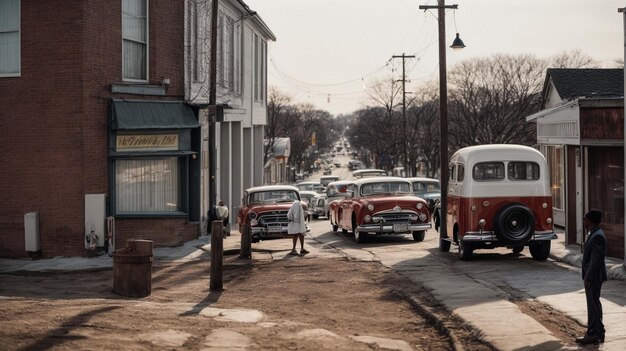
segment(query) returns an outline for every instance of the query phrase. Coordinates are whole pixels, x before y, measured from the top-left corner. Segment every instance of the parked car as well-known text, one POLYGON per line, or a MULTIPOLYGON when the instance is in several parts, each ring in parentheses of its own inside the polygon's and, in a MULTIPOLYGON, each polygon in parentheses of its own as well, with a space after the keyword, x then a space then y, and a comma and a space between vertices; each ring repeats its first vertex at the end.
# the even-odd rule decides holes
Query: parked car
MULTIPOLYGON (((287 231, 288 223, 287 213, 295 200, 301 201, 300 194, 296 187, 285 185, 270 185, 250 188, 244 191, 242 203, 237 215, 237 222, 241 231, 244 225, 248 226, 251 231, 251 240, 253 243, 261 240, 278 239, 288 237, 287 231)), ((307 206, 303 203, 306 212, 307 206)), ((311 229, 307 226, 307 232, 311 229)))
POLYGON ((296 183, 295 187, 300 191, 306 190, 318 192, 323 192, 323 188, 324 188, 320 182, 308 181, 304 182, 296 183))
POLYGON ((360 169, 353 172, 352 175, 354 179, 358 179, 363 178, 370 177, 387 176, 386 171, 385 171, 381 169, 360 169))
POLYGON ((321 177, 320 178, 320 184, 325 188, 332 182, 337 181, 341 178, 338 176, 323 176, 321 177))
POLYGON ((489 249, 497 247, 507 247, 519 254, 527 245, 534 260, 546 260, 550 254, 551 240, 558 238, 553 230, 552 205, 549 173, 546 160, 540 152, 532 148, 519 145, 482 145, 464 148, 454 153, 450 160, 447 201, 447 233, 453 237, 440 239, 440 251, 449 251, 451 242, 457 244, 459 256, 463 260, 471 259, 474 249, 489 249))
POLYGON ((329 204, 333 201, 339 199, 343 199, 346 195, 347 185, 354 182, 350 180, 340 180, 329 183, 326 189, 324 194, 320 194, 311 200, 311 205, 309 208, 309 212, 313 219, 317 219, 322 216, 330 218, 329 209, 329 204))
POLYGON ((440 201, 441 195, 441 190, 440 181, 436 179, 420 177, 407 178, 412 184, 413 193, 417 196, 423 198, 428 204, 429 211, 432 215, 434 211, 436 203, 440 201))
POLYGON ((431 227, 430 216, 425 200, 415 196, 411 193, 411 183, 404 178, 392 177, 373 177, 356 180, 347 186, 345 199, 332 201, 329 206, 330 216, 330 222, 334 232, 341 228, 343 233, 353 232, 355 241, 361 243, 367 241, 367 235, 387 235, 412 234, 415 241, 424 241, 425 231, 431 227))

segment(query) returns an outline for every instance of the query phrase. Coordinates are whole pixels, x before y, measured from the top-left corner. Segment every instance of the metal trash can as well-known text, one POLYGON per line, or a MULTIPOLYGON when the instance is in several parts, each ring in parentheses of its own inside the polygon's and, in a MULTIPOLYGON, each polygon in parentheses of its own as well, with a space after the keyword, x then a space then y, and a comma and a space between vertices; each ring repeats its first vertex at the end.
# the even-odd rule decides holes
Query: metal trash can
POLYGON ((147 240, 128 239, 125 248, 117 249, 113 254, 113 291, 120 295, 131 297, 144 297, 151 294, 151 273, 153 257, 153 241, 147 240))

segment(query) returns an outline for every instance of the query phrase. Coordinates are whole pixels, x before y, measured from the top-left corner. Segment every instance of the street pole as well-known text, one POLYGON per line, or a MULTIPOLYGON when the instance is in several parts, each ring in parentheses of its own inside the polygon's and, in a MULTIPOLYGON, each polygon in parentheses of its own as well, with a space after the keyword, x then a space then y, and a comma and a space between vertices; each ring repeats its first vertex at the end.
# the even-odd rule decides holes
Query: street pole
MULTIPOLYGON (((218 10, 219 0, 212 0, 210 44, 210 79, 209 102, 209 165, 210 169, 209 204, 209 218, 211 218, 216 205, 216 158, 217 154, 216 149, 216 133, 215 128, 217 112, 216 100, 217 90, 217 38, 218 10)), ((211 291, 221 291, 223 288, 223 229, 221 220, 213 218, 211 225, 211 264, 210 285, 209 287, 211 291)))
POLYGON ((402 112, 403 120, 403 145, 402 149, 403 153, 403 164, 405 171, 405 176, 412 176, 412 170, 409 175, 408 168, 407 141, 407 137, 406 132, 407 128, 406 117, 406 92, 405 85, 406 81, 405 66, 405 58, 415 58, 414 54, 408 56, 403 53, 402 55, 395 55, 391 58, 402 58, 402 75, 403 105, 402 103, 403 108, 402 112))
POLYGON ((459 5, 445 5, 445 0, 438 0, 438 5, 434 6, 424 5, 419 6, 420 9, 438 9, 439 49, 439 69, 440 91, 440 172, 441 194, 440 230, 439 231, 440 241, 448 238, 447 229, 447 208, 448 178, 448 144, 447 105, 447 89, 446 66, 445 20, 445 9, 457 9, 459 5))
POLYGON ((215 128, 217 111, 216 101, 217 89, 217 38, 218 12, 219 0, 212 0, 210 44, 210 68, 209 107, 209 144, 208 146, 210 155, 209 156, 209 212, 211 214, 216 205, 216 159, 217 155, 216 148, 216 132, 215 128))
MULTIPOLYGON (((626 7, 621 8, 617 8, 617 12, 622 14, 624 26, 624 61, 626 61, 626 7)), ((624 109, 624 136, 623 134, 624 142, 624 165, 626 166, 626 99, 625 98, 624 109)), ((624 67, 624 90, 626 93, 626 67, 624 67)), ((626 195, 624 198, 624 218, 626 218, 626 195)), ((624 252, 626 252, 626 229, 624 232, 624 252)), ((624 166, 624 179, 626 179, 626 168, 624 166)), ((624 261, 623 265, 626 266, 626 254, 624 257, 624 261)))

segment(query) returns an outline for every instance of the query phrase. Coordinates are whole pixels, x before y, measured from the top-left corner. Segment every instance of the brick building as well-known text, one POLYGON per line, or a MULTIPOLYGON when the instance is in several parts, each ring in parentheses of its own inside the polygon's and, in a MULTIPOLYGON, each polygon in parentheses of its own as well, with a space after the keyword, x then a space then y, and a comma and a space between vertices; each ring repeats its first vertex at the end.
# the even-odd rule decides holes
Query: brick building
MULTIPOLYGON (((186 76, 190 64, 188 42, 190 1, 150 0, 81 1, 41 0, 0 0, 0 146, 3 169, 0 175, 0 257, 22 257, 36 250, 43 256, 83 256, 90 243, 86 234, 93 232, 98 235, 97 247, 105 247, 106 217, 114 217, 116 247, 129 238, 153 239, 156 245, 177 245, 200 236, 203 209, 200 194, 204 191, 201 180, 203 132, 201 126, 202 106, 191 101, 186 76)), ((206 52, 197 52, 197 61, 206 62, 206 52)), ((233 1, 241 11, 249 11, 242 1, 233 1)))

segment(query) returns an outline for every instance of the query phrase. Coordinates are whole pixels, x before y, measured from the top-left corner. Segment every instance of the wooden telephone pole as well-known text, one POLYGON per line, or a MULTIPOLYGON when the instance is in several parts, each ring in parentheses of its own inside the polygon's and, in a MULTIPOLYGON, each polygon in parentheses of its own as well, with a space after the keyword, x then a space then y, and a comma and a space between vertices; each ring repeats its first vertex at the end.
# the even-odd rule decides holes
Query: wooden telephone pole
POLYGON ((409 175, 408 159, 407 146, 407 136, 406 132, 407 128, 406 115, 406 83, 405 60, 408 58, 415 58, 415 55, 405 55, 404 53, 401 55, 396 55, 392 56, 393 59, 400 58, 402 59, 402 79, 403 101, 402 105, 403 107, 402 111, 403 123, 403 137, 402 139, 403 145, 402 149, 403 153, 403 164, 406 176, 412 176, 412 169, 409 175))
POLYGON ((440 231, 440 248, 442 239, 448 239, 447 228, 447 207, 448 177, 448 127, 447 120, 448 111, 447 107, 448 103, 447 90, 446 65, 445 23, 445 9, 457 9, 459 5, 445 5, 445 0, 438 0, 438 5, 420 5, 418 9, 438 9, 439 49, 439 70, 440 92, 440 172, 441 194, 440 231))

